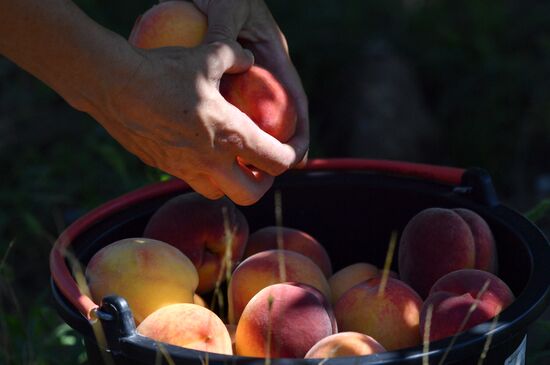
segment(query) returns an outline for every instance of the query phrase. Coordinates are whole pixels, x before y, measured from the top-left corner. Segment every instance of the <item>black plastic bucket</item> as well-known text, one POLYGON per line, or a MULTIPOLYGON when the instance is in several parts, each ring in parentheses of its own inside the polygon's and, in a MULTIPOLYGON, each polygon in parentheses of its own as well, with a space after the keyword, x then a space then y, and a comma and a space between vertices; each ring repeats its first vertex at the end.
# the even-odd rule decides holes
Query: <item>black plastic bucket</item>
MULTIPOLYGON (((499 203, 488 175, 481 169, 463 169, 392 161, 335 159, 311 161, 305 169, 288 172, 277 178, 272 189, 255 205, 240 208, 247 218, 252 231, 267 225, 275 224, 274 195, 277 190, 282 196, 283 224, 309 232, 325 246, 336 270, 352 262, 367 261, 382 266, 392 230, 400 232, 411 217, 422 209, 430 207, 462 207, 472 209, 486 219, 494 234, 498 249, 499 275, 510 287, 516 296, 515 302, 502 312, 497 323, 489 322, 481 324, 457 336, 431 343, 428 352, 423 352, 422 346, 368 356, 328 359, 329 364, 423 364, 475 364, 485 355, 483 364, 524 364, 527 328, 547 308, 550 300, 550 245, 538 228, 519 213, 499 203)), ((71 225, 59 238, 50 256, 53 294, 58 311, 64 320, 84 337, 90 364, 157 364, 161 363, 190 364, 265 364, 267 359, 212 354, 169 345, 163 345, 171 360, 167 361, 159 353, 155 342, 136 333, 131 314, 125 302, 117 297, 105 299, 100 307, 78 289, 67 258, 67 252, 84 266, 95 252, 105 245, 123 238, 141 236, 146 223, 154 211, 169 198, 190 191, 189 187, 181 181, 174 180, 142 188, 100 206, 71 225), (100 322, 105 338, 94 331, 100 322)), ((320 360, 290 359, 271 359, 273 365, 316 365, 320 360)))

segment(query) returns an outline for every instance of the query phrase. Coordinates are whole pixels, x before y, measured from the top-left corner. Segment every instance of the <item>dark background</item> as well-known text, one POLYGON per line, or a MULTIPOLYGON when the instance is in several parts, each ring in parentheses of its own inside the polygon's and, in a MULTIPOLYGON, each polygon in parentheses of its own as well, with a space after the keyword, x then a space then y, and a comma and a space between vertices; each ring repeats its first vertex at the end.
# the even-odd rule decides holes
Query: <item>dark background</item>
MULTIPOLYGON (((550 183, 550 1, 480 0, 451 1, 389 0, 383 1, 273 0, 267 2, 288 40, 292 56, 309 97, 312 134, 310 157, 358 157, 393 159, 463 167, 478 166, 489 170, 501 200, 507 205, 529 215, 546 233, 550 233, 549 203, 550 183)), ((73 220, 101 203, 148 183, 167 178, 161 173, 146 166, 123 149, 89 116, 71 109, 56 93, 6 59, 0 57, 0 364, 76 364, 85 361, 84 351, 75 333, 62 322, 52 308, 48 281, 49 273, 47 256, 56 237, 73 220)), ((108 28, 127 37, 136 17, 152 5, 152 0, 80 0, 76 3, 91 17, 108 28)), ((544 317, 534 324, 529 337, 528 364, 542 364, 550 358, 550 321, 544 317)))

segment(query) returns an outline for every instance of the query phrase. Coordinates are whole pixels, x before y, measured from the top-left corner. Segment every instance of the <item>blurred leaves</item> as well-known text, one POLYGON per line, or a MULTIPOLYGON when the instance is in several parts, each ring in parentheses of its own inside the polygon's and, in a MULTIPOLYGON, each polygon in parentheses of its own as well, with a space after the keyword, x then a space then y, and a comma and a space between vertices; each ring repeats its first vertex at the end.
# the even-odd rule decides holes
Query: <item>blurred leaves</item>
POLYGON ((550 199, 545 199, 537 204, 535 207, 526 213, 524 214, 527 218, 535 223, 539 222, 539 221, 548 216, 550 216, 550 199))
POLYGON ((550 320, 539 320, 533 324, 530 330, 528 341, 526 364, 546 364, 550 362, 550 320))
MULTIPOLYGON (((43 303, 41 306, 35 306, 24 314, 2 313, 0 320, 0 333, 5 332, 9 334, 0 344, 0 363, 7 365, 69 365, 84 364, 86 359, 84 347, 80 336, 66 324, 60 324, 56 313, 43 303)), ((42 298, 41 302, 45 303, 42 298)))

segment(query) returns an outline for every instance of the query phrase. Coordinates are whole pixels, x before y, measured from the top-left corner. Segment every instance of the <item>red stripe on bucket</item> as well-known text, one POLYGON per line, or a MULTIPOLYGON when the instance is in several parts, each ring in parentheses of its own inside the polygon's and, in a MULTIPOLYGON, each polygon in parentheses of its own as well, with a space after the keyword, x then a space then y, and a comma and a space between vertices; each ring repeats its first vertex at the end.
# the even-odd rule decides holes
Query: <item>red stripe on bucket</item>
POLYGON ((465 169, 445 166, 438 166, 426 164, 407 162, 388 160, 380 160, 345 158, 339 159, 313 159, 307 163, 305 169, 312 170, 362 170, 385 173, 392 175, 411 177, 452 185, 460 185, 465 169))

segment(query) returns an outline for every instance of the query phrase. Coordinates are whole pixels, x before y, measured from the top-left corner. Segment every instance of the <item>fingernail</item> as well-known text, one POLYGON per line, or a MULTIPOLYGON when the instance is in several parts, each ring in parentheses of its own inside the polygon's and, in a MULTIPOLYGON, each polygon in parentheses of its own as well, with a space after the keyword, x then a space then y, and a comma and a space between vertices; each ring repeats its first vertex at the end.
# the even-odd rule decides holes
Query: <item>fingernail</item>
POLYGON ((247 55, 247 58, 248 56, 253 64, 255 62, 255 58, 253 52, 248 49, 244 49, 244 51, 247 55))

